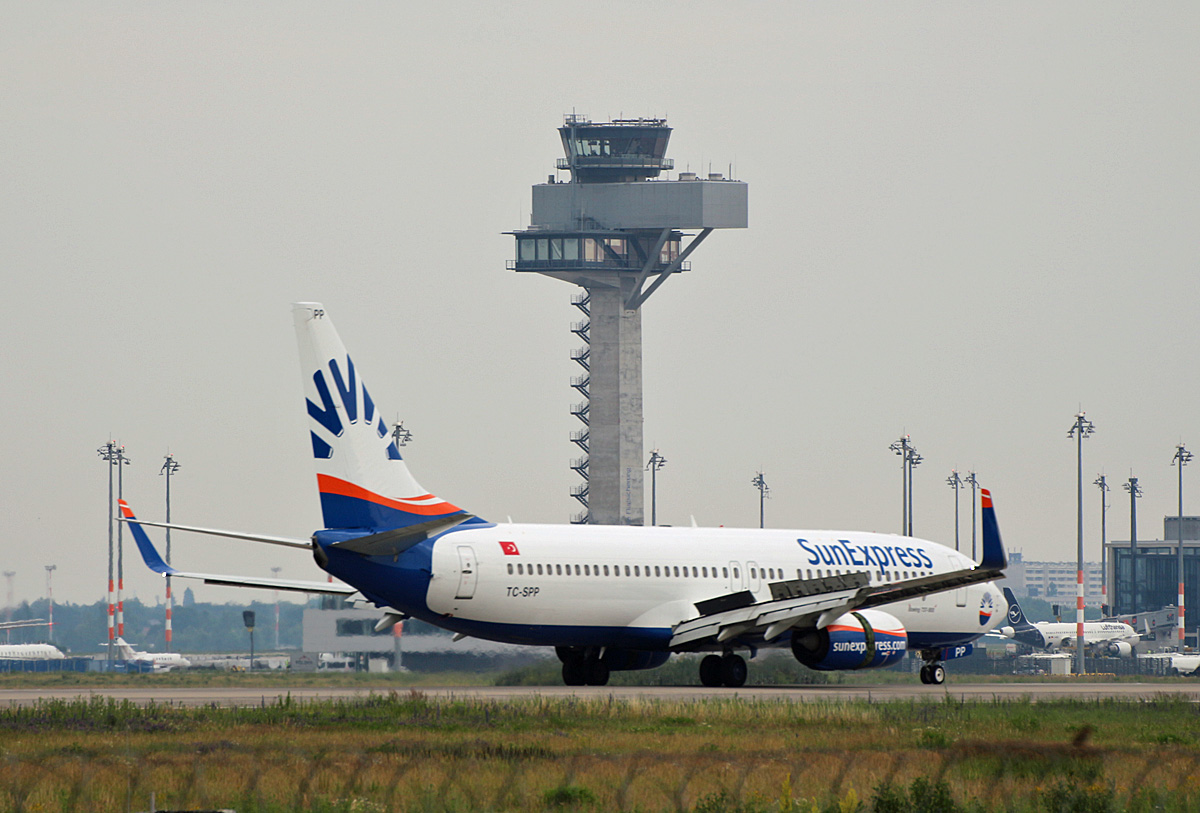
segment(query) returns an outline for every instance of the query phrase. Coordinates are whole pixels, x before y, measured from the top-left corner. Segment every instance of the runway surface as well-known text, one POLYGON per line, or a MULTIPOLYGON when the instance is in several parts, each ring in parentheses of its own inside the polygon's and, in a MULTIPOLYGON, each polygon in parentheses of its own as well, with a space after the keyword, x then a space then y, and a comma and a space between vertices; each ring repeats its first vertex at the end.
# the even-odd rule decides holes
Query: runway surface
MULTIPOLYGON (((1168 696, 1200 702, 1200 683, 1143 684, 1133 683, 946 684, 938 688, 916 684, 881 685, 770 687, 746 687, 736 690, 693 687, 576 687, 554 686, 530 687, 436 687, 396 688, 397 693, 418 692, 428 697, 487 700, 502 700, 539 697, 554 698, 610 698, 629 701, 691 701, 714 698, 739 698, 749 700, 791 702, 834 702, 851 700, 892 701, 961 701, 1026 700, 1033 702, 1063 699, 1115 699, 1136 701, 1168 696)), ((289 694, 293 699, 343 699, 390 693, 391 688, 282 687, 260 688, 219 687, 205 688, 151 687, 118 687, 108 688, 0 689, 0 706, 29 705, 40 699, 62 699, 104 697, 144 704, 152 702, 191 706, 201 705, 242 706, 268 704, 289 694)))

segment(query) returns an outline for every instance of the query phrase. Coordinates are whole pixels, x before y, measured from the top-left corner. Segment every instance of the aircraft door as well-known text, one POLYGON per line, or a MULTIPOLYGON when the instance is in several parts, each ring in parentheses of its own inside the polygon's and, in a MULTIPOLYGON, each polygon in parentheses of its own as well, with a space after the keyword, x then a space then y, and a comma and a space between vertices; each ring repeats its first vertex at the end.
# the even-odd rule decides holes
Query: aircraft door
POLYGON ((477 569, 475 556, 472 546, 457 546, 460 568, 460 579, 456 595, 456 599, 473 599, 477 578, 477 569))
POLYGON ((730 592, 737 592, 743 590, 743 584, 741 567, 738 562, 731 561, 728 565, 729 587, 730 592))
POLYGON ((760 589, 762 580, 762 572, 756 562, 748 561, 746 564, 747 571, 746 576, 748 588, 751 592, 756 592, 760 589))

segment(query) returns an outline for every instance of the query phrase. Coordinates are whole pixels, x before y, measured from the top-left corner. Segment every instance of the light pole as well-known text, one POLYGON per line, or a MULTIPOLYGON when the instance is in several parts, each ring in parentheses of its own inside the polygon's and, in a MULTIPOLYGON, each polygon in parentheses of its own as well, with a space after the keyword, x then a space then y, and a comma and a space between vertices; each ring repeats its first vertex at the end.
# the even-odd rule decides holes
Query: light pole
POLYGON ((45 565, 46 575, 46 582, 48 602, 48 617, 49 641, 52 645, 54 641, 53 603, 52 584, 51 580, 52 572, 56 569, 56 565, 45 565))
POLYGON ((1176 452, 1172 460, 1172 465, 1178 465, 1178 529, 1177 552, 1178 588, 1177 617, 1179 650, 1183 652, 1185 631, 1185 598, 1183 544, 1183 495, 1182 480, 1183 468, 1192 460, 1193 456, 1185 447, 1181 441, 1177 446, 1176 452))
POLYGON ((1101 492, 1101 551, 1102 555, 1101 564, 1101 583, 1103 611, 1105 615, 1110 615, 1113 608, 1109 607, 1107 592, 1106 521, 1107 495, 1109 489, 1105 475, 1099 474, 1093 484, 1098 486, 1101 492))
MULTIPOLYGON (((277 653, 280 647, 279 638, 280 613, 279 590, 274 591, 275 614, 274 637, 274 647, 277 653)), ((274 565, 271 569, 273 577, 277 578, 282 568, 274 565)))
POLYGON ((114 576, 113 479, 112 475, 113 467, 118 465, 117 445, 111 440, 97 450, 98 454, 108 465, 108 502, 106 511, 108 522, 108 570, 107 603, 107 629, 108 635, 106 660, 110 669, 113 661, 114 631, 114 576))
POLYGON ((907 481, 908 485, 907 504, 907 536, 913 537, 913 479, 912 472, 913 468, 923 462, 923 458, 915 449, 910 446, 908 450, 907 460, 908 470, 907 481))
POLYGON ((655 449, 650 454, 646 469, 650 471, 652 475, 652 526, 657 526, 656 515, 656 479, 657 471, 666 464, 667 460, 655 449))
MULTIPOLYGON (((168 452, 160 472, 160 476, 165 475, 166 491, 166 522, 168 526, 166 530, 166 562, 169 566, 171 562, 171 530, 170 526, 171 518, 171 477, 180 469, 180 464, 174 460, 173 455, 168 452)), ((166 596, 165 619, 165 646, 167 652, 171 651, 173 634, 172 629, 173 600, 171 577, 168 573, 165 578, 166 596)))
POLYGON ((760 494, 760 529, 765 527, 765 510, 764 505, 765 499, 769 498, 769 487, 766 482, 762 471, 758 471, 752 481, 752 485, 758 489, 760 494))
POLYGON ((1138 610, 1136 568, 1137 536, 1136 501, 1143 494, 1138 482, 1138 478, 1130 476, 1129 481, 1122 486, 1130 495, 1130 532, 1131 536, 1130 547, 1130 612, 1136 614, 1138 610))
POLYGON ((959 533, 960 529, 959 514, 959 491, 963 484, 963 481, 956 470, 952 470, 951 474, 947 479, 947 484, 953 488, 955 497, 955 545, 956 551, 960 551, 959 533))
POLYGON ((976 560, 976 513, 978 502, 976 492, 979 487, 976 472, 970 471, 964 481, 964 485, 970 485, 972 490, 972 560, 976 560))
MULTIPOLYGON (((117 636, 122 638, 124 633, 123 614, 123 532, 124 522, 117 525, 117 603, 116 614, 117 636)), ((125 456, 124 446, 118 446, 116 452, 118 483, 118 502, 123 498, 123 466, 131 464, 131 460, 125 456)))
MULTIPOLYGON (((3 574, 6 580, 7 586, 6 611, 6 621, 11 622, 14 605, 14 598, 13 579, 15 575, 15 571, 4 571, 3 574)), ((6 628, 6 642, 11 644, 11 627, 6 628)))
POLYGON ((1085 674, 1084 654, 1084 560, 1083 537, 1083 490, 1082 467, 1082 442, 1094 432, 1094 424, 1086 418, 1084 411, 1076 414, 1074 422, 1068 433, 1068 438, 1076 439, 1077 445, 1077 571, 1076 612, 1076 674, 1085 674))
POLYGON ((909 452, 911 440, 909 436, 903 435, 899 440, 889 445, 889 449, 902 458, 902 520, 901 535, 907 535, 909 527, 908 511, 909 507, 909 485, 908 481, 909 471, 909 452))

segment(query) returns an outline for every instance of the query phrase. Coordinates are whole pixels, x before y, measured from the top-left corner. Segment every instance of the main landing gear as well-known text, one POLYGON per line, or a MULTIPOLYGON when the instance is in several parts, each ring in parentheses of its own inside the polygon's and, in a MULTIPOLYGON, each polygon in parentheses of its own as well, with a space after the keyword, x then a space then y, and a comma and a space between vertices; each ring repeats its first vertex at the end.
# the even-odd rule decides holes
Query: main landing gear
POLYGON ((936 656, 941 653, 934 651, 927 651, 921 653, 922 658, 925 662, 920 669, 919 675, 922 683, 928 685, 940 685, 945 682, 946 674, 945 668, 939 661, 936 656))
POLYGON ((712 654, 703 658, 700 663, 699 672, 701 683, 707 687, 717 687, 724 686, 734 688, 743 686, 747 678, 747 667, 744 658, 734 653, 727 653, 723 655, 712 654))
POLYGON ((593 647, 581 649, 566 647, 556 647, 556 653, 562 662, 562 674, 565 685, 572 686, 603 686, 607 684, 610 676, 610 669, 600 656, 600 650, 593 647))

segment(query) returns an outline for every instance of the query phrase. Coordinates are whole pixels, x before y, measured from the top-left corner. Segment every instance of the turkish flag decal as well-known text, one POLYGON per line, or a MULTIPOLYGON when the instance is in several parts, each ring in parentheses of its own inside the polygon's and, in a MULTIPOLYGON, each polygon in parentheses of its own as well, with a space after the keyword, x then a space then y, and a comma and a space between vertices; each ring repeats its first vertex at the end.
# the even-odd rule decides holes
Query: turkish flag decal
POLYGON ((499 543, 505 555, 519 555, 519 551, 515 543, 510 541, 500 541, 499 543))

